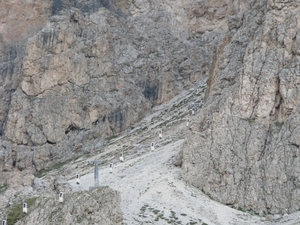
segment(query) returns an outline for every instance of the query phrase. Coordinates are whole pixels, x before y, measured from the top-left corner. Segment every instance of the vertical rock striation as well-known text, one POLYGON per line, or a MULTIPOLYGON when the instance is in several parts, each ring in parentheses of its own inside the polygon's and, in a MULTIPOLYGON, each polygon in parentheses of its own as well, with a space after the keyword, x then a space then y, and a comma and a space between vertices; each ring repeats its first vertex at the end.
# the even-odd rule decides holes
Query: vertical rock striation
POLYGON ((227 40, 220 45, 214 57, 214 64, 210 71, 206 96, 206 101, 201 111, 198 115, 183 149, 183 162, 182 169, 183 175, 189 182, 198 187, 214 199, 228 205, 236 206, 261 213, 291 213, 299 210, 300 188, 299 109, 299 54, 298 50, 300 5, 298 1, 249 1, 249 5, 244 12, 229 19, 229 30, 227 40))

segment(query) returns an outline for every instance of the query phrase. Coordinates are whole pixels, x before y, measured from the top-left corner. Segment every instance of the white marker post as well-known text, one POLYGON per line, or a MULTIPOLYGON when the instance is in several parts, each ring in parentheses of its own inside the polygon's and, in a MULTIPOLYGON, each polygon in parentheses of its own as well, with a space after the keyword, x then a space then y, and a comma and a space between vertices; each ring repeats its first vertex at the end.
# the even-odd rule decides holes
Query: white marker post
POLYGON ((187 127, 189 127, 190 119, 188 117, 187 122, 187 127))
POLYGON ((60 192, 59 195, 59 202, 62 203, 63 203, 63 192, 60 192))
POLYGON ((114 172, 113 171, 113 163, 110 163, 110 173, 114 172))
POLYGON ((192 115, 196 114, 195 113, 194 109, 191 110, 192 115))
POLYGON ((79 186, 80 182, 80 177, 78 173, 76 176, 76 184, 78 184, 79 186))
POLYGON ((159 133, 159 138, 162 139, 162 130, 160 130, 159 133))
POLYGON ((23 213, 27 214, 27 203, 23 203, 23 213))
POLYGON ((2 225, 7 225, 7 221, 6 220, 2 220, 2 225))
POLYGON ((123 152, 120 154, 120 158, 119 158, 122 163, 124 161, 123 152))
POLYGON ((151 150, 154 150, 155 149, 154 144, 154 142, 152 142, 151 145, 151 150))

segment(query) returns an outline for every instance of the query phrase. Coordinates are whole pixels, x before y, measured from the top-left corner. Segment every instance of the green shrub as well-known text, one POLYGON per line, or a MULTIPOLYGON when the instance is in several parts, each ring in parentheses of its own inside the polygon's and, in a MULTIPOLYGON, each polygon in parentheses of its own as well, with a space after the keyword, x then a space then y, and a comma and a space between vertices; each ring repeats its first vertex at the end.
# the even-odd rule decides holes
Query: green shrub
POLYGON ((278 122, 278 121, 274 123, 275 125, 276 126, 281 128, 283 126, 284 122, 278 122))
MULTIPOLYGON (((25 217, 25 214, 23 212, 23 203, 22 203, 14 206, 9 212, 7 218, 7 223, 8 225, 12 225, 14 224, 21 219, 25 217)), ((37 198, 38 197, 35 197, 31 198, 26 201, 27 205, 28 208, 34 204, 37 198)))
POLYGON ((108 141, 109 141, 118 137, 117 135, 113 135, 107 138, 105 139, 108 141))
POLYGON ((2 184, 4 185, 0 185, 0 194, 4 193, 7 189, 8 188, 8 184, 2 184))
POLYGON ((70 162, 71 160, 71 159, 63 162, 59 162, 55 164, 48 168, 44 169, 41 170, 36 172, 34 175, 39 178, 43 177, 45 174, 53 170, 61 168, 62 166, 70 162))

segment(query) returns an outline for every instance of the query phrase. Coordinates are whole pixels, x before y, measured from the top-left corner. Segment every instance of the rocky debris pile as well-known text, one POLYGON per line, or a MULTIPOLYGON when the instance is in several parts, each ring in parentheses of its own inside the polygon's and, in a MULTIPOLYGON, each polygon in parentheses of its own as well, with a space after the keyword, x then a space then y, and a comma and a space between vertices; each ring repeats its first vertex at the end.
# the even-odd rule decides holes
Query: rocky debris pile
POLYGON ((103 187, 90 192, 83 191, 81 192, 63 194, 63 201, 61 204, 58 200, 58 195, 50 197, 42 197, 26 199, 23 201, 27 203, 28 214, 23 214, 22 209, 22 203, 11 206, 6 215, 8 224, 14 224, 18 225, 29 224, 43 225, 54 224, 64 224, 68 225, 75 224, 81 224, 118 225, 122 225, 122 213, 120 207, 121 198, 119 193, 108 187, 103 187))

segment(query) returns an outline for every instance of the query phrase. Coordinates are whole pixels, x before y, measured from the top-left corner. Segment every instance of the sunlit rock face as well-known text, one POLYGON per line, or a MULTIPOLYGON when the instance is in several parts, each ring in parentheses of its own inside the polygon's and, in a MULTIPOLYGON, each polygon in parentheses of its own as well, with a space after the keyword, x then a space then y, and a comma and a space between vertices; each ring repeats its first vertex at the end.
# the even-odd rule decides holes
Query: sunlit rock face
POLYGON ((300 174, 299 123, 300 119, 299 108, 299 21, 300 4, 295 1, 249 1, 249 7, 239 14, 230 18, 227 38, 219 47, 210 71, 206 96, 206 101, 200 113, 196 115, 195 120, 183 149, 183 162, 182 169, 183 175, 189 182, 198 187, 214 199, 223 203, 262 213, 291 213, 299 210, 300 174))

